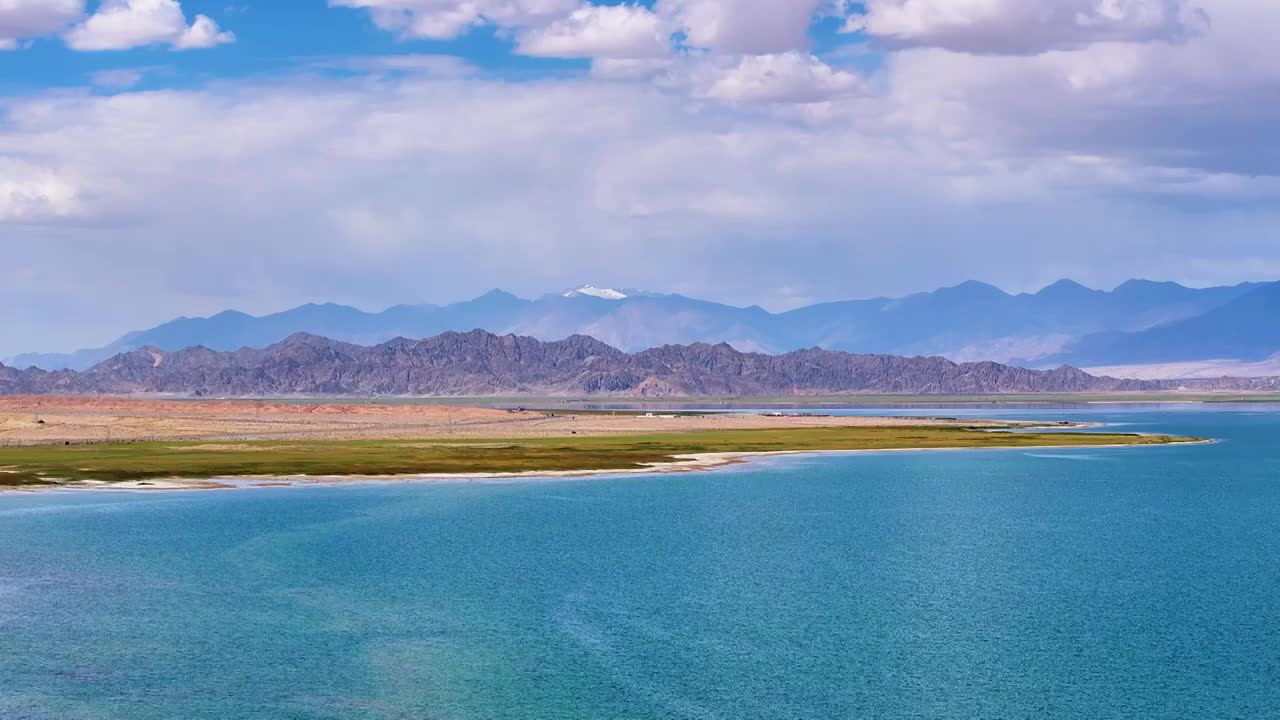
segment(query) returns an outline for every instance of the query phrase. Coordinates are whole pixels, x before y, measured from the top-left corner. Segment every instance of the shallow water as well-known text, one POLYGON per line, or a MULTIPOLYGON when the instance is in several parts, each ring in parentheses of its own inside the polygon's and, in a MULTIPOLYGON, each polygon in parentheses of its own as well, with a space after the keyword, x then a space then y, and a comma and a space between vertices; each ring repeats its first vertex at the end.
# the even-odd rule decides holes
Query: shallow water
MULTIPOLYGON (((1127 430, 1213 436, 1221 444, 1183 447, 808 456, 766 459, 710 473, 576 480, 264 489, 221 492, 0 494, 0 719, 383 718, 1280 718, 1280 413, 1268 405, 1218 408, 1078 408, 1052 411, 1052 419, 1099 420, 1127 430)), ((984 414, 1044 417, 1043 409, 984 414)))

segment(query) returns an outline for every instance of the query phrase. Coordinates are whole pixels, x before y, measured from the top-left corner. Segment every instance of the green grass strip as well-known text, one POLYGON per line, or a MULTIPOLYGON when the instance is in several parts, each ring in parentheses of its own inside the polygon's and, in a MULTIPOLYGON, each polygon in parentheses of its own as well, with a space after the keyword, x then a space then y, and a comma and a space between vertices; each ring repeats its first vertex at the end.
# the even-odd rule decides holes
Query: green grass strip
POLYGON ((822 428, 716 431, 610 437, 547 438, 510 440, 244 441, 166 442, 0 448, 0 486, 36 486, 71 481, 123 482, 172 478, 201 479, 244 476, 337 476, 537 472, 632 469, 674 460, 674 456, 697 453, 962 448, 1087 447, 1106 445, 1162 445, 1196 440, 1182 437, 1070 432, 989 432, 966 428, 874 427, 822 428))

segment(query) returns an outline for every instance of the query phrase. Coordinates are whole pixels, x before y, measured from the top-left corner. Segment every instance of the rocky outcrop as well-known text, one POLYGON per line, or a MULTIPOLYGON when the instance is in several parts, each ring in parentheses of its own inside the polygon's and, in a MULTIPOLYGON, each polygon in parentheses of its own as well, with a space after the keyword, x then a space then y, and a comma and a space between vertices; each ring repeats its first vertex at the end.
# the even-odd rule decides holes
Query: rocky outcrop
POLYGON ((49 372, 32 367, 23 371, 0 364, 0 395, 37 394, 78 394, 98 391, 77 372, 64 370, 49 372))
MULTIPOLYGON (((580 334, 553 343, 512 335, 499 336, 478 330, 466 333, 451 332, 420 340, 400 338, 369 347, 299 333, 266 348, 221 352, 198 346, 171 353, 149 346, 115 356, 84 372, 19 370, 0 365, 0 394, 161 393, 208 396, 361 395, 370 396, 585 395, 608 395, 636 397, 790 395, 874 393, 899 394, 980 394, 1062 392, 1146 391, 1174 389, 1169 383, 1096 377, 1069 366, 1041 372, 991 362, 955 363, 943 358, 851 354, 814 348, 778 355, 740 352, 727 344, 670 345, 630 354, 580 334)), ((1224 380, 1211 389, 1267 389, 1230 387, 1224 380)))

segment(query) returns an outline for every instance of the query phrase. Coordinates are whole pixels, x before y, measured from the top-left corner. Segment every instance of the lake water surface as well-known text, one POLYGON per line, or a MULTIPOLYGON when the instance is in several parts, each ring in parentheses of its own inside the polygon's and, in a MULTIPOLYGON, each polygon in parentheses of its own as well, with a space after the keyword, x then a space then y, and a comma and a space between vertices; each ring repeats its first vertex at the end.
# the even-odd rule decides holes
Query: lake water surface
POLYGON ((165 493, 72 492, 0 495, 0 717, 5 720, 379 718, 573 719, 1008 718, 1280 718, 1280 407, 1259 405, 909 411, 919 413, 1107 421, 1119 430, 1200 435, 1222 439, 1216 445, 1150 448, 896 453, 775 458, 708 473, 544 481, 374 485, 165 493))

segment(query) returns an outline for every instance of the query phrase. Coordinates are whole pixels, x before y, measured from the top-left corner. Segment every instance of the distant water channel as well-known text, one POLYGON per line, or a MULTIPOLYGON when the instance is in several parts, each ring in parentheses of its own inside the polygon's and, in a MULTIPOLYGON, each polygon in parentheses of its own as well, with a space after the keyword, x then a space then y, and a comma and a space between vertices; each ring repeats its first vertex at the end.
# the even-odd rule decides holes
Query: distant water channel
POLYGON ((1097 420, 1116 430, 1203 435, 1223 440, 1207 446, 866 454, 769 459, 709 473, 544 481, 377 485, 164 493, 68 492, 0 495, 0 717, 5 720, 474 719, 759 720, 857 718, 1280 719, 1280 407, 1243 405, 901 409, 914 414, 1097 420))

